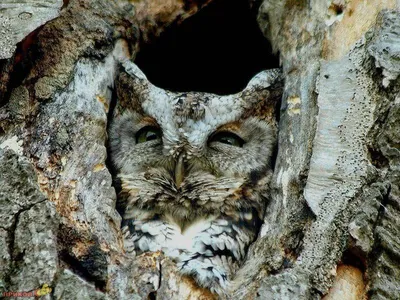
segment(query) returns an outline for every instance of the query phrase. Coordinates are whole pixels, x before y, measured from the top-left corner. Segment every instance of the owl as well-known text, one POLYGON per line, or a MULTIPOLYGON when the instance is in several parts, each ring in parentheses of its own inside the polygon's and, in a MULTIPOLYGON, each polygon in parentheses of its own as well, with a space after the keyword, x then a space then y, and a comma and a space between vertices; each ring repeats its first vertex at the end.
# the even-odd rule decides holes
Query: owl
POLYGON ((241 93, 225 96, 196 92, 176 93, 159 88, 150 83, 134 63, 125 60, 122 71, 116 81, 117 104, 109 130, 110 156, 120 188, 118 208, 122 216, 122 229, 126 251, 135 255, 150 251, 161 251, 175 260, 182 275, 192 276, 199 285, 221 295, 227 290, 237 271, 244 262, 249 246, 257 237, 268 200, 268 187, 272 172, 271 161, 276 139, 276 125, 273 116, 274 104, 280 96, 281 81, 279 70, 264 71, 255 76, 241 93))

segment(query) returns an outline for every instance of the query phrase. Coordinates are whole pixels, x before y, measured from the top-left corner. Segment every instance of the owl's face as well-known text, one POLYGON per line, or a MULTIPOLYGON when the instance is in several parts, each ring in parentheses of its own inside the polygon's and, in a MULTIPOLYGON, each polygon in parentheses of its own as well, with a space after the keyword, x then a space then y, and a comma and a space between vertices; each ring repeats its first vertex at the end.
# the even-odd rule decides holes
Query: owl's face
POLYGON ((258 117, 255 110, 262 110, 264 105, 254 105, 254 102, 261 103, 263 99, 246 100, 244 96, 251 97, 251 91, 247 90, 235 95, 224 96, 202 93, 173 93, 151 86, 134 93, 134 104, 122 113, 117 113, 111 127, 111 152, 113 164, 116 168, 123 192, 128 199, 124 204, 125 214, 124 218, 150 218, 158 217, 173 218, 176 223, 181 224, 189 223, 197 218, 221 213, 232 216, 239 209, 245 210, 255 205, 259 207, 259 214, 263 209, 262 193, 266 190, 270 172, 270 160, 275 142, 275 127, 267 121, 258 117))

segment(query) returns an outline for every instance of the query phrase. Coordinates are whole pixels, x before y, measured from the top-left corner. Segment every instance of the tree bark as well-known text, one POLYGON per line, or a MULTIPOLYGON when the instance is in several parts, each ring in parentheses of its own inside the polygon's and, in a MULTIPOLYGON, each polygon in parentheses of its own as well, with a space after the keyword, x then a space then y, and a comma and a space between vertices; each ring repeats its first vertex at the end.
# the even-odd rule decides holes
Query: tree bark
MULTIPOLYGON (((99 0, 41 1, 27 0, 23 7, 14 0, 0 3, 0 38, 0 67, 0 218, 4 220, 0 226, 0 293, 37 291, 46 283, 52 290, 43 298, 74 299, 214 299, 218 297, 199 287, 189 278, 180 276, 173 262, 161 253, 148 253, 132 259, 125 255, 120 227, 121 218, 115 209, 116 196, 107 162, 107 125, 115 81, 121 60, 132 59, 142 44, 150 42, 171 24, 181 22, 212 1, 145 0, 132 2, 99 0), (17 25, 22 18, 26 24, 21 31, 17 25)), ((261 3, 258 13, 259 26, 280 56, 284 84, 279 121, 279 140, 270 200, 259 238, 250 248, 247 259, 237 278, 244 278, 228 295, 227 299, 398 299, 400 292, 400 121, 400 4, 395 1, 290 1, 266 0, 261 3)))

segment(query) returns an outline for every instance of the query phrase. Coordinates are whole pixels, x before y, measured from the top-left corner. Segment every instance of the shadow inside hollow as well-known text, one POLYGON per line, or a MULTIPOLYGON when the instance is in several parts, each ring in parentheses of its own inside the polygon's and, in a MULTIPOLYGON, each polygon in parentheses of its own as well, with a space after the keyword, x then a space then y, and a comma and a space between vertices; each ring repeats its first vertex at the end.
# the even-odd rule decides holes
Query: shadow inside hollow
POLYGON ((278 57, 272 54, 271 47, 268 41, 261 32, 256 21, 256 15, 246 0, 216 0, 196 14, 179 25, 174 25, 169 28, 157 39, 151 44, 143 45, 134 62, 141 68, 152 83, 162 88, 175 91, 198 91, 215 93, 220 95, 236 93, 244 89, 251 78, 261 70, 275 68, 279 66, 278 57))

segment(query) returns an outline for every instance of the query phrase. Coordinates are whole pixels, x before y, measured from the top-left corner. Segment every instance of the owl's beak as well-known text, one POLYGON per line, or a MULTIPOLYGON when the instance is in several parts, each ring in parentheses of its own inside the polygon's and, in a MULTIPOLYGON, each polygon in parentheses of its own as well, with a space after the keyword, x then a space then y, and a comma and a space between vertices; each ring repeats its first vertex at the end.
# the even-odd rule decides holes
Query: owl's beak
POLYGON ((178 158, 175 167, 175 179, 176 187, 179 188, 184 178, 184 174, 185 172, 184 167, 183 154, 181 153, 178 158))

